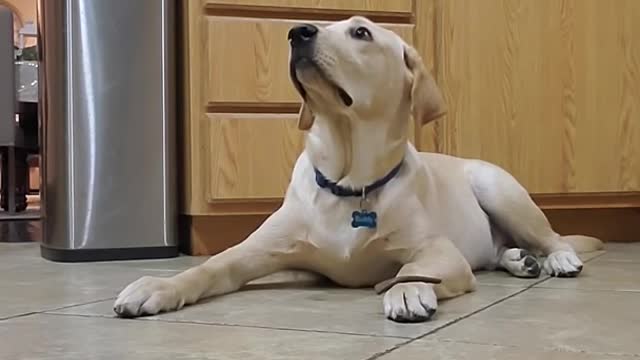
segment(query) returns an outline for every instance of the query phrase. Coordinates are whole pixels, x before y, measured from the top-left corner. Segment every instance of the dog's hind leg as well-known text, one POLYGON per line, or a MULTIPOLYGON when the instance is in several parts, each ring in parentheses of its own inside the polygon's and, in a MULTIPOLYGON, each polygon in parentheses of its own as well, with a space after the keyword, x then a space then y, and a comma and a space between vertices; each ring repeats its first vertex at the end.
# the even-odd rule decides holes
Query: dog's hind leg
POLYGON ((543 264, 543 268, 549 275, 564 277, 573 277, 580 273, 583 266, 575 251, 573 246, 578 247, 583 251, 592 251, 601 248, 602 244, 599 240, 584 236, 562 237, 554 231, 544 214, 533 201, 522 185, 518 183, 516 179, 507 172, 499 167, 483 161, 476 160, 470 162, 466 165, 465 170, 479 204, 489 216, 493 222, 511 237, 518 247, 534 252, 538 252, 547 257, 543 264))

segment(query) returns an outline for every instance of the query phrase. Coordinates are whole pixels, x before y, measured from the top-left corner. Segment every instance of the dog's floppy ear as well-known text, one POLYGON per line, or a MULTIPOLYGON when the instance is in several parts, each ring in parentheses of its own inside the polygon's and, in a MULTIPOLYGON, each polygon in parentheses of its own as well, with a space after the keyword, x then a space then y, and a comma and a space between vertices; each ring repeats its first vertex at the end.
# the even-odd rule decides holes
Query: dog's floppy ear
POLYGON ((314 121, 314 117, 308 106, 307 106, 305 102, 303 102, 300 108, 298 122, 298 128, 301 130, 309 130, 312 126, 314 121))
POLYGON ((413 47, 406 45, 404 47, 404 60, 405 64, 412 75, 411 91, 412 113, 414 120, 417 124, 421 126, 442 116, 446 113, 446 108, 441 91, 439 89, 433 77, 425 67, 421 57, 413 47))

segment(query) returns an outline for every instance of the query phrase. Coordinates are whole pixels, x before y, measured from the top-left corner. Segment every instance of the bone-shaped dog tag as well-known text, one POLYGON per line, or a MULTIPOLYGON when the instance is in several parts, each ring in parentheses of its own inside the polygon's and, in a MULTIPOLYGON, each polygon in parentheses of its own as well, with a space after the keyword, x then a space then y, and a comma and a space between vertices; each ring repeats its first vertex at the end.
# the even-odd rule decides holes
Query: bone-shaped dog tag
POLYGON ((377 216, 376 212, 370 212, 366 210, 362 209, 361 210, 352 212, 352 218, 351 227, 356 228, 363 227, 373 229, 377 227, 377 216))
POLYGON ((366 192, 366 188, 363 188, 360 203, 360 210, 352 212, 352 220, 351 224, 353 228, 365 227, 366 228, 373 229, 377 227, 377 213, 374 211, 368 211, 364 208, 367 203, 366 192))

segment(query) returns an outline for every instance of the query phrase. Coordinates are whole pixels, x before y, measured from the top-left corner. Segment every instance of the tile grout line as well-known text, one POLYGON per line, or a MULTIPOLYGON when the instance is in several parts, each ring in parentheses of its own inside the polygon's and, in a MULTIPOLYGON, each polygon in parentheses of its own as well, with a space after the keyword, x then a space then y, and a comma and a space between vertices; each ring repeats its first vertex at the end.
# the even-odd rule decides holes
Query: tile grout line
POLYGON ((85 303, 81 303, 69 305, 64 306, 46 310, 37 312, 38 313, 44 313, 63 310, 75 307, 90 305, 109 300, 113 300, 116 298, 114 297, 107 297, 109 298, 104 298, 87 302, 85 303))
MULTIPOLYGON (((465 340, 444 339, 440 341, 444 343, 455 344, 462 344, 480 346, 503 347, 514 349, 520 349, 525 350, 530 349, 539 350, 540 348, 535 347, 531 348, 524 346, 520 345, 508 344, 504 344, 489 342, 477 342, 465 340)), ((601 352, 597 352, 582 350, 576 350, 553 347, 549 348, 541 348, 545 351, 549 351, 561 353, 582 354, 596 355, 617 356, 639 358, 640 354, 634 353, 623 353, 601 352)))
POLYGON ((227 327, 245 328, 271 330, 290 331, 297 332, 342 335, 376 338, 382 338, 408 340, 409 337, 386 335, 331 331, 325 330, 302 329, 298 328, 275 327, 254 325, 247 325, 223 323, 196 321, 192 321, 169 319, 163 319, 146 317, 128 318, 119 318, 115 316, 84 314, 62 313, 50 312, 42 314, 64 317, 75 317, 101 319, 108 319, 126 321, 149 322, 175 324, 227 327))
MULTIPOLYGON (((601 289, 585 289, 574 288, 570 289, 574 291, 595 292, 612 292, 635 293, 639 293, 639 290, 623 290, 601 289)), ((584 264, 590 263, 590 262, 599 258, 607 254, 606 249, 602 253, 595 256, 589 259, 584 261, 584 264)), ((551 287, 540 286, 536 289, 553 290, 569 290, 565 288, 551 287)), ((536 286, 544 282, 543 280, 541 283, 535 284, 536 286)), ((605 264, 606 263, 612 262, 605 260, 605 264)), ((552 277, 548 278, 544 281, 551 279, 552 277)))
MULTIPOLYGON (((403 339, 408 339, 408 340, 367 358, 367 360, 375 360, 404 346, 425 338, 441 330, 457 323, 492 307, 521 294, 553 278, 548 276, 543 279, 539 280, 516 292, 496 301, 468 314, 455 319, 431 330, 426 333, 414 338, 398 336, 388 336, 384 335, 340 332, 321 330, 294 329, 278 327, 258 326, 234 324, 197 322, 189 321, 170 320, 158 319, 136 319, 144 321, 155 321, 168 323, 194 324, 199 325, 237 327, 289 331, 306 332, 356 336, 380 338, 403 339)), ((54 313, 57 311, 75 307, 89 305, 113 299, 115 297, 109 297, 87 302, 74 304, 48 309, 23 313, 6 317, 0 318, 0 322, 8 320, 40 314, 60 316, 73 316, 95 318, 112 318, 105 316, 98 315, 98 316, 75 314, 54 313)), ((585 264, 603 256, 608 252, 604 252, 584 261, 585 264)), ((541 289, 555 289, 553 288, 537 287, 541 289)))
POLYGON ((607 251, 605 250, 598 250, 603 252, 599 254, 592 257, 587 260, 583 261, 585 264, 590 262, 603 256, 607 254, 607 251))
POLYGON ((38 314, 38 312, 28 312, 26 313, 22 313, 15 315, 11 315, 6 317, 0 318, 0 322, 1 322, 18 318, 25 317, 36 314, 38 314))
POLYGON ((590 293, 588 292, 597 293, 610 293, 614 294, 615 293, 636 294, 640 294, 640 290, 630 289, 617 289, 595 288, 567 288, 557 287, 543 286, 539 286, 535 289, 548 290, 556 290, 563 291, 561 290, 567 291, 569 290, 577 292, 581 292, 590 293))
MULTIPOLYGON (((466 315, 464 315, 449 322, 433 329, 424 334, 393 346, 386 350, 375 354, 372 356, 365 359, 367 360, 374 360, 382 358, 390 353, 414 342, 425 338, 442 330, 488 309, 494 306, 504 302, 525 292, 553 278, 554 277, 548 275, 544 278, 539 280, 516 292, 485 306, 466 315)), ((590 262, 606 254, 604 251, 603 253, 584 261, 585 264, 590 262)))
POLYGON ((520 290, 484 306, 476 310, 452 320, 421 335, 404 342, 396 345, 382 352, 373 355, 365 360, 376 360, 390 353, 414 342, 425 338, 439 331, 457 323, 503 302, 521 294, 532 288, 538 284, 548 280, 548 278, 544 278, 520 290))
POLYGON ((10 320, 23 317, 40 314, 44 314, 55 311, 58 311, 74 307, 81 306, 90 305, 112 299, 115 299, 112 297, 90 301, 85 303, 80 303, 68 305, 47 309, 17 314, 6 317, 0 318, 0 321, 10 320))

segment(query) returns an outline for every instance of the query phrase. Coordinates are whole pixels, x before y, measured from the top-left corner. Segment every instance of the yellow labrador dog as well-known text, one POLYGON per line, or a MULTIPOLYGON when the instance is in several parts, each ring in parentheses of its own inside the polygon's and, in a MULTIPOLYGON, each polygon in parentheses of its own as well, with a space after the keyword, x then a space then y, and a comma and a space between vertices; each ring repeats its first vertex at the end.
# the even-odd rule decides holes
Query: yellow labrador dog
POLYGON ((517 277, 538 277, 542 269, 550 275, 572 277, 581 272, 582 264, 575 251, 591 251, 602 247, 600 240, 584 236, 561 236, 552 230, 548 221, 520 184, 504 170, 486 162, 418 152, 407 140, 409 118, 424 124, 445 114, 442 96, 416 51, 395 34, 362 17, 354 17, 322 28, 311 25, 296 26, 289 31, 291 80, 305 101, 300 112, 299 127, 308 131, 305 150, 298 159, 282 206, 242 243, 210 258, 207 262, 170 278, 143 277, 126 287, 118 296, 113 309, 121 316, 139 316, 180 309, 201 299, 235 291, 250 281, 285 269, 297 269, 321 274, 345 287, 368 287, 384 280, 410 276, 425 276, 441 279, 440 284, 421 281, 396 281, 383 295, 384 314, 394 321, 425 321, 433 315, 440 299, 455 297, 475 290, 474 270, 502 268, 517 277), (538 263, 537 254, 547 257, 538 263))

